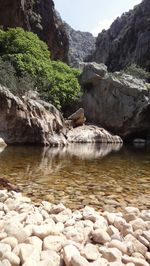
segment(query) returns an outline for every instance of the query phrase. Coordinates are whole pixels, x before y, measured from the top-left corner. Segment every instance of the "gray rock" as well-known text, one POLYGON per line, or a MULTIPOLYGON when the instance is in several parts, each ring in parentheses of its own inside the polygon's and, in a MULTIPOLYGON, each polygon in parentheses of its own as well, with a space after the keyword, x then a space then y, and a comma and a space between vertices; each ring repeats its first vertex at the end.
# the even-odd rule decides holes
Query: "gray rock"
POLYGON ((0 134, 8 144, 26 144, 49 145, 53 145, 57 146, 66 144, 66 140, 62 133, 65 127, 63 118, 60 113, 53 105, 40 101, 29 99, 22 100, 19 98, 14 96, 9 90, 4 87, 0 86, 0 102, 2 103, 0 106, 0 134))
POLYGON ((92 125, 83 125, 85 126, 80 126, 76 128, 70 130, 67 134, 67 136, 68 142, 81 143, 122 143, 122 139, 119 136, 113 135, 106 130, 105 130, 102 128, 92 125))
MULTIPOLYGON (((111 74, 107 72, 104 77, 96 73, 97 69, 97 65, 95 68, 95 63, 90 63, 84 65, 83 71, 81 75, 80 80, 83 90, 83 104, 86 118, 88 123, 94 123, 112 131, 114 133, 125 139, 133 139, 138 136, 138 137, 143 136, 146 138, 150 133, 149 115, 150 111, 149 105, 150 99, 150 91, 146 83, 139 79, 133 78, 132 76, 124 74, 117 72, 111 74), (88 76, 89 71, 90 75, 88 76)), ((103 70, 103 66, 99 64, 99 68, 103 70)))
POLYGON ((74 67, 79 67, 80 62, 82 62, 86 60, 91 54, 95 48, 95 38, 92 34, 88 32, 84 32, 75 30, 72 28, 66 23, 64 23, 65 30, 67 31, 68 35, 69 44, 68 59, 70 65, 74 67))
POLYGON ((117 18, 112 24, 108 30, 103 30, 98 36, 96 40, 96 48, 91 59, 91 60, 95 61, 99 63, 105 63, 111 71, 114 71, 122 69, 126 66, 132 63, 135 63, 141 66, 150 70, 150 59, 149 46, 150 38, 149 29, 149 25, 150 9, 149 0, 144 0, 137 6, 132 10, 123 14, 122 16, 117 18))

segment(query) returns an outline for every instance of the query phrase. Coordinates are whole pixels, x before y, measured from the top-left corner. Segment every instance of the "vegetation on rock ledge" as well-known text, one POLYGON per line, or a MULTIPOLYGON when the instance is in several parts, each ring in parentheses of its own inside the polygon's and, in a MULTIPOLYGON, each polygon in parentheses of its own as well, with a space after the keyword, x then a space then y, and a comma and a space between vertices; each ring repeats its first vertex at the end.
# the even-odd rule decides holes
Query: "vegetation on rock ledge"
POLYGON ((79 70, 70 67, 64 63, 59 61, 52 61, 46 44, 38 38, 38 36, 30 32, 27 32, 20 28, 10 29, 7 31, 0 30, 0 83, 5 86, 9 87, 12 91, 14 93, 19 96, 23 94, 28 90, 34 90, 36 87, 42 98, 53 103, 59 108, 63 108, 67 104, 72 102, 78 99, 80 92, 80 87, 78 81, 79 70))

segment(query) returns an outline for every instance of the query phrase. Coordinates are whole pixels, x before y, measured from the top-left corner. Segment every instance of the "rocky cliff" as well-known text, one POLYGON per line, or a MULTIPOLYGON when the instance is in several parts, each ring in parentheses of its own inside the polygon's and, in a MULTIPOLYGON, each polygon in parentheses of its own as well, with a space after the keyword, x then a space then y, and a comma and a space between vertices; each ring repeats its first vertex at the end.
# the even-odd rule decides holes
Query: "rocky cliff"
POLYGON ((74 67, 78 67, 80 62, 82 62, 86 60, 91 54, 94 51, 95 47, 95 43, 96 39, 95 38, 91 33, 87 32, 77 31, 72 28, 66 23, 64 23, 64 26, 68 35, 69 41, 69 42, 68 61, 70 65, 74 67))
POLYGON ((103 129, 98 127, 88 126, 82 126, 75 128, 67 126, 67 123, 64 119, 61 114, 54 106, 39 99, 24 97, 22 99, 13 95, 7 88, 0 86, 0 141, 2 137, 7 144, 30 144, 37 145, 62 146, 66 145, 70 142, 95 143, 99 142, 102 143, 122 143, 121 137, 115 136, 103 129))
POLYGON ((21 27, 27 30, 35 33, 44 41, 48 44, 49 49, 51 52, 51 57, 54 59, 59 59, 66 62, 68 61, 68 52, 69 46, 68 37, 63 25, 61 18, 57 14, 54 7, 54 2, 51 0, 4 0, 6 1, 0 0, 0 25, 5 29, 9 27, 21 27))
POLYGON ((92 57, 92 61, 95 61, 99 63, 105 63, 108 67, 109 70, 114 71, 122 69, 129 64, 135 63, 145 68, 150 72, 150 4, 149 0, 143 0, 142 3, 134 7, 134 9, 124 14, 116 19, 108 30, 103 30, 98 36, 96 42, 96 49, 92 57))
POLYGON ((131 140, 138 137, 147 138, 150 136, 150 125, 149 121, 150 113, 150 89, 149 84, 144 83, 143 81, 132 77, 132 76, 120 73, 121 72, 109 73, 107 72, 107 68, 104 64, 90 63, 84 63, 83 68, 83 72, 80 79, 83 89, 83 98, 85 113, 88 122, 91 122, 99 125, 107 129, 120 136, 124 139, 131 140))

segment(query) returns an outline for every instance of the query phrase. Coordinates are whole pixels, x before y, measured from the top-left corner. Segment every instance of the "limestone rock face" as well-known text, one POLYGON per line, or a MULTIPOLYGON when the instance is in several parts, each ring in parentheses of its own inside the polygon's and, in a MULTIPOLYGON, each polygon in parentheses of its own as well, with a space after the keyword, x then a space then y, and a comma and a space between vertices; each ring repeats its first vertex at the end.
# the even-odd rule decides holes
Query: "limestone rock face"
POLYGON ((67 142, 62 132, 65 131, 64 120, 59 111, 52 105, 39 100, 40 101, 31 99, 22 100, 19 98, 14 96, 9 90, 4 87, 0 86, 0 136, 4 139, 7 144, 22 144, 26 143, 26 144, 49 145, 63 145, 67 142))
POLYGON ((88 32, 84 32, 75 30, 72 28, 66 23, 64 23, 64 26, 68 35, 69 41, 69 42, 68 61, 70 65, 74 67, 78 67, 80 63, 81 62, 86 61, 86 60, 91 54, 94 51, 95 47, 95 43, 96 39, 92 34, 88 32))
POLYGON ((33 0, 35 1, 29 0, 0 0, 0 24, 4 29, 9 28, 17 27, 21 27, 27 30, 35 33, 44 41, 48 44, 49 49, 51 52, 51 57, 54 59, 59 59, 66 62, 68 61, 68 52, 69 46, 68 37, 63 25, 63 23, 60 17, 55 10, 53 0, 33 0))
POLYGON ((104 63, 108 66, 109 70, 114 71, 122 69, 129 64, 135 63, 145 68, 150 72, 150 55, 149 51, 150 35, 150 24, 149 20, 150 16, 150 5, 149 0, 143 0, 141 4, 137 5, 134 9, 129 11, 116 19, 108 30, 103 30, 98 36, 96 40, 96 48, 90 61, 95 61, 99 63, 104 63))
POLYGON ((108 73, 106 67, 102 64, 99 65, 95 63, 88 63, 83 65, 83 71, 80 78, 80 81, 83 88, 83 98, 85 114, 88 122, 95 123, 109 130, 125 139, 128 138, 143 137, 147 137, 150 133, 150 125, 149 121, 150 111, 150 92, 148 88, 148 84, 145 83, 141 80, 134 78, 129 75, 119 73, 121 72, 116 72, 112 74, 108 73))

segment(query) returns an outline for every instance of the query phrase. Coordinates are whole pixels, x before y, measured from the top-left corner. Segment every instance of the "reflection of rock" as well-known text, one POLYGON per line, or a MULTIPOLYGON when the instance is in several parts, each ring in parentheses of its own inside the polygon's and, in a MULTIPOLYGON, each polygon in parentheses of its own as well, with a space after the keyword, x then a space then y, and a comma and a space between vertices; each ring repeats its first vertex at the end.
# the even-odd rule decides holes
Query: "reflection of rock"
POLYGON ((0 147, 5 146, 6 146, 6 145, 5 141, 1 138, 0 139, 0 147))
POLYGON ((53 158, 57 157, 58 155, 61 159, 61 157, 72 156, 70 157, 75 156, 82 159, 92 159, 105 157, 107 155, 112 152, 116 152, 120 150, 121 149, 123 144, 121 143, 109 143, 111 144, 105 143, 94 144, 92 143, 84 143, 80 144, 76 143, 71 143, 64 147, 47 148, 44 148, 43 153, 43 161, 44 161, 46 157, 53 158))
POLYGON ((114 136, 112 135, 107 131, 105 129, 90 125, 89 126, 85 125, 85 126, 78 127, 73 129, 68 132, 67 136, 68 142, 85 143, 122 143, 122 141, 120 137, 118 136, 114 136))
POLYGON ((122 143, 114 143, 110 144, 106 143, 96 144, 76 144, 72 143, 74 144, 69 144, 67 148, 66 147, 66 151, 69 155, 73 156, 77 156, 78 158, 85 159, 93 159, 105 157, 105 156, 114 151, 116 152, 120 150, 122 146, 122 143))
POLYGON ((52 105, 39 100, 27 99, 24 101, 19 98, 14 96, 9 90, 5 88, 0 86, 0 136, 9 144, 22 144, 26 143, 30 144, 47 145, 62 145, 66 144, 66 139, 62 133, 65 128, 64 124, 64 120, 59 111, 52 105))
POLYGON ((85 114, 86 118, 89 123, 95 123, 111 131, 125 139, 143 138, 147 137, 150 133, 150 125, 149 121, 150 111, 150 90, 148 90, 148 85, 143 82, 142 80, 134 78, 130 75, 122 74, 118 72, 112 73, 108 73, 106 67, 102 64, 91 63, 87 63, 83 65, 83 73, 81 74, 80 81, 83 88, 84 93, 83 98, 85 114))

